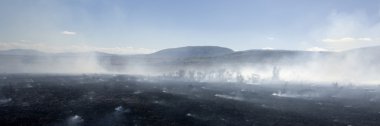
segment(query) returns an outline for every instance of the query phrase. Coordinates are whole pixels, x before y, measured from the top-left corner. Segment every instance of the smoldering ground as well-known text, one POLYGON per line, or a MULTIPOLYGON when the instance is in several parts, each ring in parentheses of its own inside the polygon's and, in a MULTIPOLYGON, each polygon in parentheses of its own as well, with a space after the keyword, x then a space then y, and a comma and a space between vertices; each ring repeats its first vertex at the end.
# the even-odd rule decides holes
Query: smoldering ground
POLYGON ((177 72, 186 72, 181 74, 186 74, 187 78, 197 76, 203 78, 201 81, 211 81, 230 82, 239 77, 247 81, 251 81, 253 77, 258 81, 267 81, 273 79, 273 69, 277 70, 278 77, 281 81, 300 82, 335 83, 333 82, 361 84, 363 83, 370 84, 379 84, 378 76, 380 70, 378 54, 374 47, 367 49, 360 49, 337 52, 318 52, 298 51, 276 50, 255 50, 231 52, 231 51, 208 55, 207 53, 202 56, 197 51, 196 55, 192 56, 194 48, 204 49, 199 47, 186 47, 178 54, 175 55, 171 53, 178 53, 178 51, 170 52, 160 51, 156 53, 141 55, 119 55, 96 52, 90 53, 60 53, 56 54, 40 53, 30 53, 22 55, 6 54, 2 53, 1 64, 0 70, 4 73, 52 73, 75 74, 89 73, 112 74, 123 74, 149 76, 182 76, 177 72))
POLYGON ((5 125, 67 125, 71 126, 80 125, 183 125, 275 125, 326 125, 378 125, 379 111, 380 113, 379 86, 360 86, 318 85, 300 83, 288 84, 281 82, 269 84, 252 85, 240 83, 202 82, 196 82, 172 80, 151 81, 142 79, 140 76, 89 74, 85 75, 48 75, 26 74, 2 74, 0 95, 4 102, 0 106, 0 122, 5 125))

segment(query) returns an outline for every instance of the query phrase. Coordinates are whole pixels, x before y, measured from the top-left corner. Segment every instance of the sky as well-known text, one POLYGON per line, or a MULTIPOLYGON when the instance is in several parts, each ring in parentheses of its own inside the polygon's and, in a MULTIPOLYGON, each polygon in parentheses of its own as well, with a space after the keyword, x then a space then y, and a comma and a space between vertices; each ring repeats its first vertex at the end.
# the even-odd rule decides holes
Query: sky
POLYGON ((254 49, 275 49, 321 51, 338 51, 368 46, 380 45, 380 0, 375 0, 0 0, 0 50, 17 48, 32 49, 49 52, 80 51, 100 51, 112 53, 132 54, 139 53, 150 53, 161 49, 188 46, 220 46, 230 48, 236 51, 254 49))

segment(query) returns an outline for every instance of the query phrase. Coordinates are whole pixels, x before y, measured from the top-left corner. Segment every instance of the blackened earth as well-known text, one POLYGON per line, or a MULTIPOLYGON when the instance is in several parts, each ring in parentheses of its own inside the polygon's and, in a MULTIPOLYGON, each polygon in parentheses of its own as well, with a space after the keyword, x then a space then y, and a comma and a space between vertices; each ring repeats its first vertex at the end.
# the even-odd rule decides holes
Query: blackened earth
POLYGON ((147 80, 140 77, 121 75, 41 75, 16 74, 8 75, 2 74, 0 78, 0 125, 15 125, 30 126, 35 125, 72 126, 76 125, 91 126, 180 126, 192 125, 231 126, 300 126, 304 125, 313 126, 341 125, 346 126, 376 126, 380 125, 380 97, 377 86, 366 88, 352 86, 340 87, 336 85, 328 86, 308 86, 302 85, 288 86, 292 84, 267 84, 253 85, 229 83, 207 83, 160 80, 147 80), (280 94, 279 91, 292 93, 280 94))

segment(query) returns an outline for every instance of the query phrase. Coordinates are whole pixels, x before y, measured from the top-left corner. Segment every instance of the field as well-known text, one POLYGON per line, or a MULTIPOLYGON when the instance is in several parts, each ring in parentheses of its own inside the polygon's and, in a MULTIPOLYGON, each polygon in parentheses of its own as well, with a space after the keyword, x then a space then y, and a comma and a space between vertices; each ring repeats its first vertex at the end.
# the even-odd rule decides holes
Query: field
POLYGON ((0 79, 0 125, 20 125, 27 126, 34 125, 73 126, 124 126, 144 126, 197 125, 228 126, 232 125, 241 126, 300 126, 304 125, 313 126, 331 125, 344 126, 371 126, 380 125, 380 86, 358 86, 352 85, 340 86, 336 84, 326 85, 304 84, 293 84, 282 82, 254 85, 234 83, 208 83, 171 80, 147 79, 143 77, 123 75, 101 75, 97 74, 87 75, 54 75, 32 74, 1 74, 0 79))

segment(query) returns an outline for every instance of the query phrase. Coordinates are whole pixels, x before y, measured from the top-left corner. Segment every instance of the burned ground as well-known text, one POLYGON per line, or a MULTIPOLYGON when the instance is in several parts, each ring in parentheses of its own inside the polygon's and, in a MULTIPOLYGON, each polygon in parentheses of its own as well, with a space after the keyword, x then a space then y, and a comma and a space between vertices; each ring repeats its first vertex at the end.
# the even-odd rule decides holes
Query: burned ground
POLYGON ((144 80, 139 77, 122 75, 37 75, 19 74, 7 75, 3 74, 0 79, 0 125, 83 125, 87 126, 102 125, 155 125, 213 125, 217 126, 230 125, 256 125, 260 126, 267 125, 271 126, 278 125, 345 125, 379 125, 380 111, 380 96, 376 86, 370 89, 355 87, 337 87, 323 86, 319 87, 303 86, 287 86, 288 91, 276 93, 284 88, 281 84, 270 84, 253 85, 230 83, 207 83, 193 82, 144 80))

